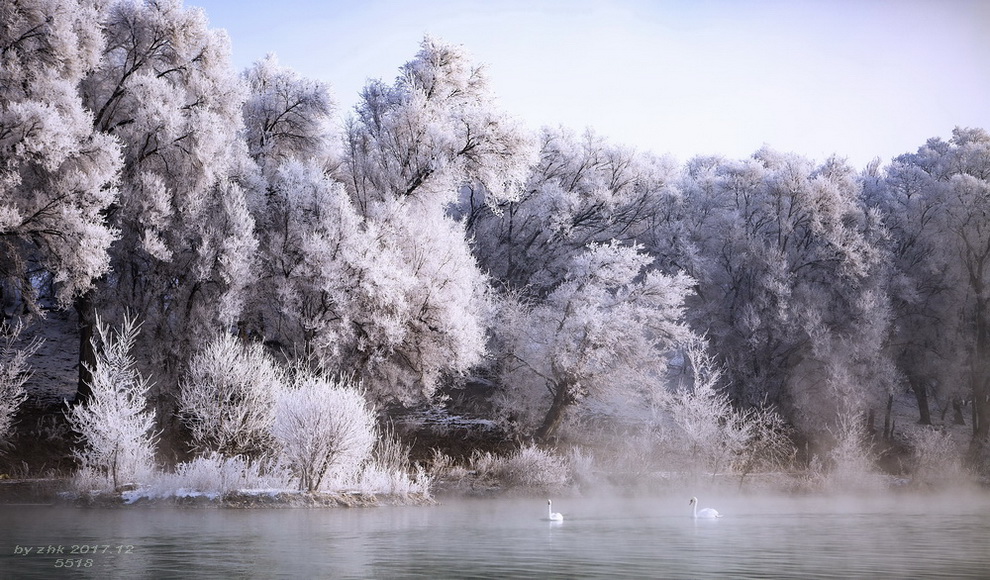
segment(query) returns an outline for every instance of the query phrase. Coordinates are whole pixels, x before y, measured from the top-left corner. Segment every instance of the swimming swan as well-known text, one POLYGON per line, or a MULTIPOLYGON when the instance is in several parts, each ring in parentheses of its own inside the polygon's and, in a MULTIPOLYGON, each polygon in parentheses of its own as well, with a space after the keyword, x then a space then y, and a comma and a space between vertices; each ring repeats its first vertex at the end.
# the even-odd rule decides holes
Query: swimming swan
POLYGON ((697 505, 698 501, 696 497, 692 497, 689 502, 689 504, 694 506, 694 510, 693 514, 694 518, 718 518, 723 516, 720 514, 715 509, 709 508, 704 508, 699 511, 697 505))
POLYGON ((548 519, 551 521, 562 521, 563 518, 562 514, 558 513, 552 511, 552 501, 548 499, 548 519))

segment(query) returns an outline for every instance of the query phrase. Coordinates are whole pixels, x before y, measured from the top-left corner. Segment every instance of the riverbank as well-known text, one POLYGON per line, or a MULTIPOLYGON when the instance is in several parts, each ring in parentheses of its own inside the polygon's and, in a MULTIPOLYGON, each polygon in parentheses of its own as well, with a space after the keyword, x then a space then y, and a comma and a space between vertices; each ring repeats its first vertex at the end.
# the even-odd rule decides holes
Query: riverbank
POLYGON ((264 508, 340 508, 425 505, 434 505, 438 502, 428 494, 414 493, 399 495, 370 494, 359 492, 330 492, 312 493, 287 490, 236 490, 221 494, 178 490, 168 494, 154 493, 138 488, 126 487, 115 492, 79 492, 72 489, 71 480, 50 478, 36 479, 0 479, 0 505, 60 505, 80 507, 171 506, 186 507, 208 507, 241 509, 264 508))
MULTIPOLYGON (((181 489, 167 492, 129 486, 113 492, 80 492, 72 487, 72 480, 63 478, 0 479, 0 505, 47 505, 86 508, 174 507, 240 509, 273 509, 282 508, 305 509, 362 508, 393 506, 432 506, 460 498, 500 498, 542 496, 548 490, 497 485, 492 483, 440 482, 428 493, 378 494, 355 491, 320 492, 314 493, 280 489, 241 489, 220 493, 194 491, 181 489)), ((851 492, 864 495, 930 493, 949 489, 926 486, 907 478, 876 474, 854 481, 823 481, 806 472, 749 474, 744 480, 728 474, 699 480, 682 474, 654 474, 633 483, 624 478, 592 489, 571 488, 555 490, 554 497, 596 496, 607 492, 608 496, 644 497, 677 493, 684 489, 700 490, 706 494, 754 496, 773 494, 788 496, 842 496, 851 492)), ((990 481, 977 478, 965 485, 951 486, 956 489, 990 491, 990 481)))

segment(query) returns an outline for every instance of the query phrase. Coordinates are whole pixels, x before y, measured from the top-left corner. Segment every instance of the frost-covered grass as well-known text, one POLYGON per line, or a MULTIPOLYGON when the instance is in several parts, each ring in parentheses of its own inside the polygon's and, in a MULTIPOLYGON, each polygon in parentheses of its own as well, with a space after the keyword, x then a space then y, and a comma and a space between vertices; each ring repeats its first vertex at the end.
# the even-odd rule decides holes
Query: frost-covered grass
POLYGON ((365 494, 386 495, 404 497, 413 494, 430 495, 432 482, 429 476, 422 467, 417 468, 416 473, 412 475, 406 471, 391 469, 387 469, 376 463, 372 462, 364 467, 356 483, 355 490, 365 494))
MULTIPOLYGON (((307 491, 300 490, 292 470, 283 465, 252 461, 240 456, 228 458, 215 452, 178 465, 173 472, 157 474, 147 483, 132 490, 124 491, 121 495, 126 503, 133 503, 141 499, 202 498, 217 500, 232 493, 249 496, 295 496, 307 491)), ((370 496, 387 496, 406 497, 413 494, 429 497, 430 479, 422 468, 412 475, 402 470, 389 469, 371 460, 358 473, 347 478, 329 479, 319 491, 323 493, 346 493, 370 496)))
POLYGON ((291 488, 291 474, 285 467, 277 465, 268 465, 260 461, 251 461, 242 456, 225 457, 217 453, 212 453, 178 465, 173 473, 159 473, 145 489, 148 497, 180 496, 191 494, 202 494, 212 497, 221 496, 231 491, 267 489, 276 489, 283 490, 291 488))
POLYGON ((121 494, 126 503, 132 503, 144 499, 191 498, 200 497, 215 500, 233 491, 248 493, 265 494, 282 493, 292 488, 290 472, 282 466, 265 464, 257 461, 253 462, 242 456, 225 457, 217 453, 212 453, 178 465, 172 473, 159 472, 146 484, 121 494))

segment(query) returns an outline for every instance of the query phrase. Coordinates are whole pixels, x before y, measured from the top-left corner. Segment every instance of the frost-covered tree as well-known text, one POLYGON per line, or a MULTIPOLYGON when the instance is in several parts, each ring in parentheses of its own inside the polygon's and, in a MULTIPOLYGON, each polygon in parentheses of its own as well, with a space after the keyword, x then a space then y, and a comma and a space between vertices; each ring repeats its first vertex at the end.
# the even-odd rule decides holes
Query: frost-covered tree
POLYGON ((330 177, 315 163, 289 159, 267 178, 265 193, 259 197, 254 207, 259 241, 258 278, 252 289, 253 297, 247 319, 251 333, 262 336, 288 353, 333 360, 339 353, 337 349, 348 340, 344 310, 358 284, 351 262, 363 262, 367 238, 362 227, 362 219, 356 212, 341 184, 330 177), (329 350, 321 354, 319 346, 324 344, 329 350))
POLYGON ((23 328, 19 323, 14 325, 0 324, 0 335, 2 342, 0 346, 0 446, 13 425, 13 419, 21 403, 28 397, 23 387, 31 375, 28 359, 38 350, 43 342, 40 338, 36 337, 22 348, 17 348, 17 342, 23 328))
POLYGON ((499 110, 482 67, 473 65, 462 48, 427 37, 423 41, 415 58, 401 67, 400 74, 391 85, 377 79, 367 84, 347 128, 346 141, 345 180, 361 212, 366 215, 387 214, 397 199, 410 198, 427 207, 444 206, 457 200, 459 188, 470 183, 483 186, 494 199, 512 198, 526 177, 527 163, 531 154, 529 140, 513 120, 499 110))
MULTIPOLYGON (((121 231, 121 239, 110 248, 113 275, 103 279, 98 289, 78 302, 84 346, 96 307, 113 319, 125 308, 141 313, 146 327, 141 339, 155 346, 142 350, 159 373, 164 388, 172 388, 189 353, 212 337, 219 327, 230 328, 238 319, 256 245, 242 187, 233 179, 244 167, 247 152, 241 139, 243 87, 229 63, 229 42, 223 32, 209 29, 201 9, 184 8, 180 0, 122 0, 112 3, 100 20, 105 41, 101 62, 80 84, 85 104, 93 112, 95 129, 119 140, 125 151, 119 201, 106 212, 107 222, 121 231)), ((84 361, 94 354, 83 350, 84 361)))
POLYGON ((938 201, 933 211, 938 233, 938 242, 943 244, 947 259, 940 256, 932 263, 933 275, 960 282, 960 293, 952 293, 948 309, 929 325, 934 328, 948 329, 946 346, 964 357, 961 364, 973 403, 973 433, 977 440, 985 441, 990 434, 990 340, 990 221, 986 218, 990 207, 990 134, 981 129, 956 127, 949 141, 931 139, 914 154, 900 156, 895 162, 915 171, 921 178, 921 188, 927 198, 938 201), (953 338, 951 331, 954 326, 959 329, 953 338))
MULTIPOLYGON (((529 149, 525 136, 496 107, 481 69, 471 66, 461 49, 426 39, 415 59, 404 65, 393 86, 375 80, 368 85, 347 128, 344 162, 335 176, 344 184, 348 199, 341 199, 338 185, 316 171, 300 166, 283 168, 275 184, 285 190, 269 200, 283 206, 282 214, 306 216, 284 243, 277 239, 288 259, 280 263, 296 269, 301 277, 275 273, 284 280, 282 295, 298 301, 297 326, 312 335, 305 342, 327 371, 332 361, 358 378, 375 397, 407 402, 431 396, 443 374, 462 372, 478 361, 484 349, 482 314, 485 284, 467 244, 463 226, 445 215, 446 206, 456 200, 458 189, 467 184, 481 184, 499 198, 511 195, 525 173, 529 149), (317 210, 314 205, 320 199, 333 200, 317 210)), ((269 253, 277 263, 281 257, 274 249, 269 253)))
POLYGON ((964 367, 966 358, 959 305, 965 302, 966 281, 960 268, 954 267, 957 255, 951 243, 946 243, 945 221, 941 218, 945 208, 945 189, 936 185, 935 178, 907 155, 897 158, 881 172, 878 168, 865 178, 864 201, 879 212, 888 235, 883 246, 888 257, 885 261, 888 280, 885 285, 892 304, 892 324, 888 346, 900 372, 916 397, 920 424, 932 425, 931 394, 944 413, 952 404, 957 409, 956 421, 962 419, 958 401, 966 395, 964 367))
POLYGON ((138 372, 133 354, 140 326, 133 317, 126 317, 116 333, 97 316, 95 340, 99 342, 97 362, 91 370, 90 398, 87 404, 67 405, 66 416, 73 430, 80 434, 83 449, 73 452, 80 465, 80 479, 88 483, 93 481, 111 485, 114 490, 124 483, 139 482, 148 477, 154 468, 154 451, 157 435, 154 430, 155 411, 148 409, 147 395, 150 387, 150 381, 138 372))
POLYGON ((109 269, 108 250, 117 233, 105 222, 102 215, 117 198, 116 181, 120 166, 120 152, 114 138, 94 131, 92 114, 85 109, 76 89, 79 81, 99 63, 102 37, 90 23, 100 20, 99 2, 70 0, 27 0, 0 4, 0 283, 0 308, 36 311, 38 282, 53 282, 56 301, 64 307, 91 286, 93 280, 109 269))
POLYGON ((884 235, 876 213, 863 209, 859 177, 847 164, 833 158, 818 166, 800 156, 761 149, 749 160, 729 161, 718 158, 696 158, 687 164, 683 196, 689 207, 691 241, 702 258, 697 264, 698 293, 689 306, 694 329, 707 333, 732 386, 732 397, 745 407, 767 401, 784 409, 789 419, 805 430, 824 430, 840 412, 862 413, 890 392, 896 377, 884 349, 889 321, 889 307, 877 271, 880 254, 876 242, 884 235))
POLYGON ((243 107, 246 140, 250 154, 266 172, 274 171, 287 159, 305 160, 310 159, 320 160, 328 147, 331 134, 331 116, 335 107, 328 84, 301 77, 292 70, 279 65, 274 55, 270 55, 256 63, 242 74, 247 85, 248 95, 243 107))
POLYGON ((486 284, 468 248, 463 226, 445 215, 446 206, 456 198, 458 188, 467 183, 483 183, 507 196, 526 166, 527 141, 495 107, 481 70, 470 66, 462 50, 427 39, 416 58, 404 66, 394 85, 372 81, 347 126, 342 164, 327 163, 325 131, 332 106, 325 86, 302 79, 266 60, 247 73, 252 95, 244 107, 252 154, 264 167, 263 187, 252 198, 251 209, 258 225, 260 275, 247 321, 249 330, 280 346, 288 354, 304 358, 318 372, 346 371, 355 375, 375 398, 407 402, 431 396, 443 374, 465 371, 478 360, 485 346, 480 318, 486 284))
MULTIPOLYGON (((541 296, 561 281, 571 260, 591 243, 606 243, 614 239, 632 242, 649 243, 664 230, 663 224, 677 200, 677 169, 671 160, 637 153, 629 149, 613 145, 589 131, 579 136, 564 129, 544 129, 541 134, 539 159, 520 194, 510 200, 492 200, 483 188, 471 186, 464 187, 455 213, 465 224, 474 241, 474 250, 482 267, 494 278, 516 289, 525 289, 527 293, 541 296)), ((666 246, 668 256, 673 248, 666 246)))
POLYGON ((466 242, 463 227, 439 212, 409 213, 375 224, 369 224, 369 231, 379 234, 368 256, 374 265, 362 273, 362 302, 352 306, 357 341, 348 359, 366 383, 381 396, 407 402, 431 397, 444 374, 463 373, 479 362, 485 351, 486 279, 477 266, 466 242), (388 261, 375 262, 375 255, 388 257, 388 261))
POLYGON ((480 357, 484 345, 479 313, 483 306, 484 280, 469 253, 461 226, 439 214, 412 216, 398 215, 388 221, 368 220, 359 216, 342 186, 310 163, 288 162, 272 177, 263 215, 270 229, 261 232, 261 275, 257 286, 258 298, 252 312, 252 328, 289 354, 305 357, 319 371, 345 370, 356 374, 377 397, 408 401, 430 396, 443 372, 463 372, 480 357))
POLYGON ((274 407, 277 394, 287 380, 287 373, 271 359, 261 344, 244 342, 235 337, 225 334, 219 336, 192 357, 179 397, 179 411, 183 421, 191 433, 193 446, 200 452, 218 452, 228 457, 241 455, 256 458, 273 452, 271 431, 274 420, 274 407))
POLYGON ((683 305, 693 281, 685 275, 667 276, 648 268, 652 259, 637 248, 613 242, 605 245, 593 245, 573 259, 566 277, 544 300, 528 306, 509 304, 500 315, 499 339, 504 342, 507 394, 510 407, 523 413, 537 409, 535 438, 544 442, 555 438, 567 412, 576 405, 592 397, 601 398, 627 393, 649 396, 654 389, 662 388, 668 357, 676 346, 689 338, 690 333, 683 321, 683 305))
POLYGON ((299 481, 301 490, 312 492, 320 490, 328 477, 342 482, 358 474, 363 464, 369 459, 376 440, 375 416, 361 393, 344 380, 323 378, 305 373, 296 376, 291 386, 279 391, 274 408, 275 419, 272 432, 279 447, 280 458, 290 467, 299 481))

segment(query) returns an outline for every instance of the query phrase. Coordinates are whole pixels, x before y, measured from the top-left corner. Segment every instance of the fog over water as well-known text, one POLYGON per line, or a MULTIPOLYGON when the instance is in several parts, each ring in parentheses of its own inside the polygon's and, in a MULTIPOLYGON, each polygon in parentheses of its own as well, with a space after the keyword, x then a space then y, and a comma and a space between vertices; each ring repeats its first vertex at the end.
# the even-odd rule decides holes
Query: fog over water
POLYGON ((244 510, 159 508, 83 509, 70 507, 0 506, 0 578, 78 577, 83 578, 303 578, 519 578, 556 577, 583 578, 694 578, 801 577, 805 578, 984 577, 990 563, 985 541, 990 535, 990 498, 987 494, 926 496, 897 494, 862 497, 789 496, 729 496, 717 493, 699 494, 700 507, 716 507, 725 516, 716 520, 692 519, 687 494, 648 498, 554 498, 553 508, 566 518, 560 523, 546 521, 545 498, 450 499, 435 507, 399 507, 325 510, 267 509, 244 510), (74 545, 89 553, 70 554, 74 545), (57 569, 64 565, 71 559, 73 570, 57 569), (46 553, 61 547, 65 554, 46 553))

